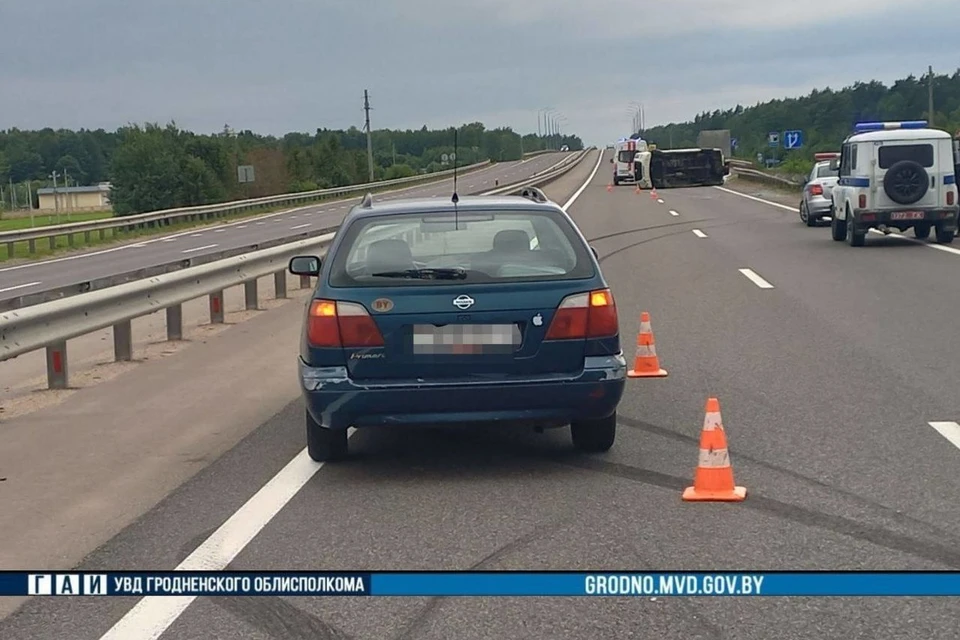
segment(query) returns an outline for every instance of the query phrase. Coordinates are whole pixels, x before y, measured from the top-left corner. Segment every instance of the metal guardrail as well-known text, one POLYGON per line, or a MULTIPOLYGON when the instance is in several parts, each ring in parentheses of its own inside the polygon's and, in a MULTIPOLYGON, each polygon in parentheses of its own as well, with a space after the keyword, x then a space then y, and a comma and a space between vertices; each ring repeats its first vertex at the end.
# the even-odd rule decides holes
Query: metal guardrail
MULTIPOLYGON (((319 228, 249 245, 205 253, 195 253, 189 257, 163 263, 150 265, 128 271, 115 273, 95 279, 47 289, 0 300, 0 312, 34 305, 66 297, 98 290, 136 280, 156 276, 249 252, 273 247, 297 240, 316 236, 335 231, 338 227, 334 226, 319 228)), ((578 152, 572 152, 566 157, 540 172, 552 171, 572 161, 578 152)), ((429 175, 441 175, 437 173, 429 175)))
MULTIPOLYGON (((36 305, 0 313, 0 362, 40 349, 46 349, 48 387, 60 390, 68 386, 67 340, 109 327, 113 329, 115 360, 130 361, 133 355, 132 320, 165 309, 168 340, 181 340, 183 335, 182 304, 198 298, 208 297, 211 323, 224 323, 224 291, 235 286, 244 286, 246 310, 256 310, 259 302, 258 283, 260 278, 273 275, 276 298, 287 298, 287 267, 290 257, 304 253, 322 255, 334 234, 335 228, 324 234, 246 253, 188 268, 36 305)), ((528 186, 542 186, 566 174, 588 155, 593 148, 574 153, 551 170, 521 182, 494 189, 501 194, 517 192, 528 186)), ((301 289, 312 287, 311 277, 300 277, 301 289)))
MULTIPOLYGON (((104 239, 106 230, 135 230, 167 226, 177 223, 225 217, 231 214, 268 207, 290 205, 313 201, 336 198, 352 194, 402 186, 411 186, 439 180, 452 175, 454 169, 358 185, 286 194, 207 205, 162 210, 127 216, 118 216, 97 220, 37 227, 0 232, 0 244, 6 244, 8 256, 14 256, 16 243, 27 242, 30 255, 36 253, 36 240, 48 239, 50 250, 56 249, 56 237, 67 236, 69 246, 74 246, 74 234, 83 233, 88 243, 92 232, 98 232, 100 241, 104 239)), ((490 160, 456 169, 461 173, 468 173, 491 165, 490 160)))
POLYGON ((731 173, 742 177, 746 180, 765 183, 783 187, 793 187, 798 188, 803 186, 802 182, 780 176, 757 170, 754 163, 749 161, 743 160, 729 159, 728 162, 731 168, 731 173))

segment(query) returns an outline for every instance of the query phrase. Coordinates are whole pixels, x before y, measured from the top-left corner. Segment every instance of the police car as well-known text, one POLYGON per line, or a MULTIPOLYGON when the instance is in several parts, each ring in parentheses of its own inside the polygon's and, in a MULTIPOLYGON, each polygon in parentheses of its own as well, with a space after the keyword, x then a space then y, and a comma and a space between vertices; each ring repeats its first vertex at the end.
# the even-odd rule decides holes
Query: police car
POLYGON ((857 123, 853 133, 842 144, 837 185, 832 189, 831 224, 833 241, 847 240, 851 246, 864 246, 867 231, 874 227, 885 234, 912 228, 917 239, 925 239, 935 229, 937 243, 950 244, 956 235, 958 214, 960 210, 953 161, 953 147, 950 135, 945 131, 929 128, 926 121, 857 123))

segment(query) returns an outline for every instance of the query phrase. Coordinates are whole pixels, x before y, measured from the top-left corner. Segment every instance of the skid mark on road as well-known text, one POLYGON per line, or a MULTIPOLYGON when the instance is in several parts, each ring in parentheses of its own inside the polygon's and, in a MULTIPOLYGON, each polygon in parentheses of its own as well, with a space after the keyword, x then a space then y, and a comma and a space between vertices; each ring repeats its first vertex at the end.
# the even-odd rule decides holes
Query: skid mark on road
MULTIPOLYGON (((740 452, 731 448, 731 457, 736 460, 741 460, 819 489, 827 491, 833 495, 847 499, 869 508, 874 509, 900 524, 914 526, 923 530, 926 534, 936 537, 950 538, 956 535, 956 532, 946 530, 926 521, 918 519, 870 499, 798 472, 740 452)), ((699 435, 691 436, 618 413, 618 425, 643 431, 692 446, 691 450, 699 447, 699 435)))
MULTIPOLYGON (((877 526, 843 517, 817 511, 753 493, 750 497, 735 508, 746 508, 805 526, 833 532, 861 541, 924 559, 955 569, 960 569, 960 553, 953 547, 894 532, 877 526)), ((614 463, 592 458, 571 458, 564 460, 555 460, 558 464, 606 474, 641 483, 680 492, 691 483, 688 479, 618 463, 614 463)))
MULTIPOLYGON (((501 559, 512 553, 523 549, 549 534, 561 528, 563 524, 569 521, 569 517, 553 523, 539 526, 527 533, 495 549, 489 554, 476 563, 465 569, 466 572, 488 570, 501 559)), ((393 640, 409 640, 420 637, 427 623, 431 621, 444 603, 450 597, 432 597, 427 602, 413 618, 394 636, 393 640)))
POLYGON ((269 637, 279 640, 353 640, 352 636, 340 630, 312 614, 301 609, 281 597, 243 596, 230 596, 226 597, 214 597, 207 599, 218 607, 227 611, 269 637))

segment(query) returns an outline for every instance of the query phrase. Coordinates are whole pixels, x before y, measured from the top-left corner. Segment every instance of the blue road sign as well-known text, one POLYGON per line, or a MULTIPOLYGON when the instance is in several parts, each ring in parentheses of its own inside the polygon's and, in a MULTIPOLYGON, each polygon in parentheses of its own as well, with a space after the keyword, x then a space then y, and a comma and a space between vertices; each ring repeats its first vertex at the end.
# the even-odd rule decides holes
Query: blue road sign
POLYGON ((768 145, 771 147, 779 147, 779 142, 780 136, 779 132, 768 132, 768 145))
POLYGON ((783 132, 784 143, 783 145, 785 149, 800 149, 803 145, 803 132, 800 130, 791 130, 783 132))

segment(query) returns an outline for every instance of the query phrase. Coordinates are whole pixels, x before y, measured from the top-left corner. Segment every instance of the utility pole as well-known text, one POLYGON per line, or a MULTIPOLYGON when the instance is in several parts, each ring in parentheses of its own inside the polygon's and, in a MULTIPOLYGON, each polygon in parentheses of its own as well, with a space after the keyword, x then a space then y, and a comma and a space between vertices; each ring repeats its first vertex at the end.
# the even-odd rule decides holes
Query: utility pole
POLYGON ((70 211, 72 208, 72 204, 69 191, 69 179, 67 171, 64 166, 63 176, 64 182, 64 208, 67 220, 70 221, 70 211))
POLYGON ((366 128, 367 142, 367 153, 369 177, 369 182, 373 183, 375 178, 374 171, 372 144, 372 136, 370 120, 370 112, 371 108, 369 102, 369 95, 367 90, 364 90, 365 130, 366 128))
POLYGON ((57 220, 59 224, 59 213, 60 209, 59 202, 59 197, 57 189, 57 179, 60 175, 57 171, 53 171, 51 175, 54 185, 53 184, 55 207, 55 211, 57 216, 57 220))
POLYGON ((934 125, 934 110, 933 87, 933 79, 934 79, 932 66, 931 64, 928 68, 928 126, 933 127, 934 125))

